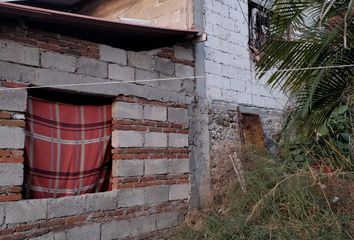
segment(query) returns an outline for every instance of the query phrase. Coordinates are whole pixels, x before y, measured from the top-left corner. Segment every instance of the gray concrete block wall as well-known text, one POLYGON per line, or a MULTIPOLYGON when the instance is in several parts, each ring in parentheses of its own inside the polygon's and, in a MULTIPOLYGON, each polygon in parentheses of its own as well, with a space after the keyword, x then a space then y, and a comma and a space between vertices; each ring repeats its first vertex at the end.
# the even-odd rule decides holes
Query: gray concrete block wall
POLYGON ((287 100, 285 96, 277 90, 271 89, 265 86, 265 78, 259 82, 255 77, 254 64, 252 63, 248 46, 248 24, 245 18, 248 18, 248 5, 247 1, 239 1, 222 0, 220 1, 206 0, 204 5, 205 9, 205 30, 208 35, 208 40, 205 44, 205 67, 208 98, 211 100, 223 101, 231 103, 249 105, 266 108, 282 109, 287 100))
MULTIPOLYGON (((112 80, 129 80, 172 77, 179 76, 188 77, 194 74, 194 68, 180 63, 175 63, 170 59, 157 56, 158 50, 140 53, 130 52, 101 45, 99 49, 99 58, 97 59, 53 52, 8 40, 1 40, 0 47, 0 78, 13 82, 41 85, 56 85, 60 84, 106 82, 112 80)), ((178 197, 169 197, 177 190, 171 190, 169 185, 162 185, 139 189, 130 190, 129 194, 122 190, 98 194, 56 199, 30 200, 16 202, 5 204, 2 212, 0 207, 0 226, 2 218, 5 224, 26 224, 33 222, 73 216, 78 216, 94 211, 107 211, 122 207, 135 206, 180 200, 188 201, 189 197, 183 194, 178 197)), ((194 81, 186 80, 181 80, 169 85, 158 82, 154 84, 148 83, 143 83, 123 85, 89 86, 68 87, 70 89, 85 93, 103 94, 108 96, 127 95, 132 95, 148 99, 179 104, 189 104, 193 101, 194 93, 194 81)), ((153 106, 148 104, 134 109, 134 104, 126 103, 118 103, 113 109, 113 118, 118 119, 136 119, 176 123, 188 125, 186 111, 174 111, 175 115, 181 112, 182 116, 173 116, 174 107, 163 107, 153 106), (170 117, 167 111, 171 111, 170 117)), ((182 174, 189 174, 189 169, 185 170, 185 164, 181 167, 174 167, 174 171, 169 171, 172 167, 170 159, 133 160, 117 163, 115 176, 127 177, 145 174, 152 175, 182 174)), ((148 132, 143 134, 135 131, 118 130, 113 132, 112 141, 112 146, 125 148, 138 147, 146 147, 167 148, 169 141, 169 134, 163 133, 148 132)), ((131 230, 129 236, 163 229, 174 226, 180 222, 180 213, 176 214, 173 224, 162 224, 160 216, 142 218, 135 220, 128 220, 131 230), (136 223, 145 223, 140 226, 136 223)), ((0 110, 19 112, 24 112, 26 107, 26 91, 9 91, 0 96, 0 110), (17 100, 8 102, 8 98, 17 100)), ((67 239, 81 239, 77 236, 96 235, 98 229, 96 223, 88 226, 84 226, 62 232, 47 234, 48 239, 56 239, 60 237, 67 239)), ((24 138, 23 129, 1 127, 0 134, 16 136, 13 142, 0 142, 0 148, 23 148, 24 138)), ((175 47, 176 58, 192 62, 194 57, 192 48, 175 47)), ((23 165, 12 166, 19 174, 12 174, 8 179, 13 184, 22 184, 23 172, 23 165)), ((180 161, 188 163, 188 158, 180 161)), ((0 170, 8 169, 1 165, 0 170)), ((188 138, 188 134, 184 134, 184 138, 188 138)), ((102 232, 102 225, 98 230, 102 232)), ((188 147, 188 145, 178 146, 188 147)), ((57 87, 62 89, 66 87, 57 87)))
MULTIPOLYGON (((122 94, 132 94, 142 97, 146 97, 152 100, 160 100, 175 101, 181 103, 191 102, 193 98, 194 80, 189 80, 183 79, 174 81, 174 85, 162 83, 157 79, 167 77, 176 77, 175 69, 175 65, 179 66, 179 76, 194 76, 193 67, 187 66, 183 67, 181 63, 174 63, 171 59, 158 57, 159 49, 146 52, 130 52, 104 45, 99 45, 99 58, 80 57, 73 55, 54 52, 9 40, 1 40, 0 45, 0 79, 5 79, 9 81, 27 83, 38 85, 52 85, 86 83, 116 81, 126 81, 147 80, 156 79, 156 81, 140 82, 138 87, 134 84, 114 84, 91 86, 80 86, 70 87, 70 89, 88 93, 103 94, 111 96, 122 94)), ((183 61, 193 62, 191 59, 192 48, 176 47, 177 55, 183 61)), ((64 87, 57 87, 61 89, 68 89, 64 87)))

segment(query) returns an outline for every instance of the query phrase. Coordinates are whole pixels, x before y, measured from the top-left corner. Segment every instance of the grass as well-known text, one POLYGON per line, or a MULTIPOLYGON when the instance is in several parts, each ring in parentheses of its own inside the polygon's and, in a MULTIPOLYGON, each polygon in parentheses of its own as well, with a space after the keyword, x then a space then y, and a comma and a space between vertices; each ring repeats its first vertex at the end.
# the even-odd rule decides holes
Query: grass
MULTIPOLYGON (((211 204, 211 207, 206 210, 192 213, 188 216, 185 224, 169 239, 182 240, 191 239, 195 240, 208 239, 212 240, 225 239, 233 240, 242 239, 252 240, 261 239, 326 239, 330 240, 337 239, 353 239, 354 229, 354 202, 353 198, 354 188, 354 174, 350 172, 336 172, 329 174, 323 173, 319 170, 313 170, 308 164, 302 168, 288 162, 281 162, 267 159, 251 153, 243 154, 242 160, 246 171, 245 177, 247 189, 244 193, 237 183, 230 189, 224 189, 227 193, 223 201, 211 204)), ((219 199, 216 195, 215 199, 219 199)))

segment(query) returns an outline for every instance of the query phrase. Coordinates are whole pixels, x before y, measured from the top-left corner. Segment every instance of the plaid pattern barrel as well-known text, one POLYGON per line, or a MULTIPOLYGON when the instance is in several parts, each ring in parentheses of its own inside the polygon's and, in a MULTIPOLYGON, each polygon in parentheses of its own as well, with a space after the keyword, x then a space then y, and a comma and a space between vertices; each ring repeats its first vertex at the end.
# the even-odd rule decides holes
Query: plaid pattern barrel
POLYGON ((55 198, 104 191, 107 186, 110 172, 109 167, 111 151, 110 147, 111 125, 111 105, 94 106, 80 105, 72 105, 55 102, 51 102, 37 98, 29 97, 28 102, 26 124, 26 136, 25 181, 24 186, 26 198, 55 198))

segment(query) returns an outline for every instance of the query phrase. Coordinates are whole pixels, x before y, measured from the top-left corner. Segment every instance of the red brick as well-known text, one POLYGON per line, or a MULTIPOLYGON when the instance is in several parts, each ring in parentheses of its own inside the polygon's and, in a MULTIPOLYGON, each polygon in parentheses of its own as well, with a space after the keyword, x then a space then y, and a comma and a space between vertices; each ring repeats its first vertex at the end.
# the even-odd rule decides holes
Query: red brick
POLYGON ((22 156, 18 156, 16 157, 0 157, 0 163, 22 163, 24 162, 24 158, 22 156))
POLYGON ((21 127, 25 127, 25 121, 23 120, 10 120, 0 119, 0 126, 12 126, 21 127))
POLYGON ((2 196, 0 194, 0 202, 5 202, 18 201, 22 199, 22 195, 20 194, 11 194, 2 196))
POLYGON ((0 118, 3 119, 10 119, 11 118, 11 114, 7 112, 0 112, 0 118))

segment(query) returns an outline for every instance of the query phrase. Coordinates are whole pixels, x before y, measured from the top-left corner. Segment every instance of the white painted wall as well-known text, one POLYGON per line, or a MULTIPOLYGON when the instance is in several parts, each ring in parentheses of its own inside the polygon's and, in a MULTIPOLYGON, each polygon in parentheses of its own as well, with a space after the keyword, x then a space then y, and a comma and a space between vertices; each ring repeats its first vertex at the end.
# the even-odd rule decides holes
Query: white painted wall
POLYGON ((261 81, 256 80, 254 74, 254 65, 251 60, 248 45, 248 25, 244 17, 248 18, 248 5, 246 0, 228 0, 205 0, 205 30, 208 35, 208 40, 205 44, 205 67, 207 78, 207 93, 209 100, 216 100, 239 104, 268 108, 281 109, 285 104, 287 98, 278 91, 269 89, 265 85, 265 79, 261 81), (243 17, 242 10, 245 15, 243 17))

